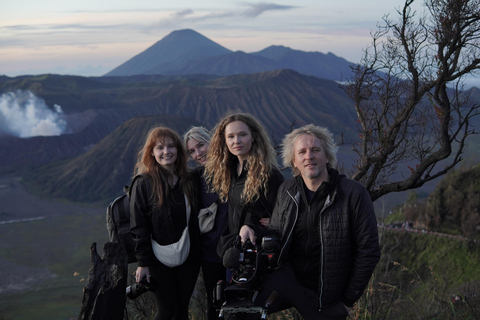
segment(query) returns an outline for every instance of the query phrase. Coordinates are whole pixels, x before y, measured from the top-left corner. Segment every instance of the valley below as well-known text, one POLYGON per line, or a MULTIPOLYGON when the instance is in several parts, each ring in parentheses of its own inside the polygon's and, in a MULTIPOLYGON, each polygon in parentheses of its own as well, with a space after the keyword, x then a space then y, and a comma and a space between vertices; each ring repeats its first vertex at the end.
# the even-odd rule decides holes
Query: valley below
POLYGON ((93 242, 97 242, 100 254, 104 243, 109 240, 105 225, 105 205, 82 205, 44 198, 28 193, 15 176, 2 176, 0 182, 0 319, 76 319, 82 302, 83 290, 90 266, 90 247, 93 242))

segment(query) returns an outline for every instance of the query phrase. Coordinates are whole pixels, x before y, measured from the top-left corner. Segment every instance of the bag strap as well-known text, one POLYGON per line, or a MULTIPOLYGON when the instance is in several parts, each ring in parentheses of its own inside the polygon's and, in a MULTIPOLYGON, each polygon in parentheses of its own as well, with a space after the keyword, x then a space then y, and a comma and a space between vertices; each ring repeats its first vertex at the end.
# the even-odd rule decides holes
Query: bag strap
POLYGON ((188 228, 190 216, 191 211, 191 207, 188 200, 188 197, 184 194, 185 201, 186 205, 186 212, 187 226, 188 228))
POLYGON ((124 189, 124 190, 127 194, 130 199, 131 193, 131 191, 134 185, 135 181, 139 178, 143 177, 143 174, 139 174, 135 176, 134 177, 131 182, 129 186, 125 186, 124 189))
POLYGON ((116 204, 118 201, 118 205, 116 207, 118 211, 118 221, 115 221, 115 217, 113 214, 112 217, 113 218, 115 223, 118 225, 123 221, 126 221, 130 219, 128 208, 125 207, 126 203, 122 201, 124 196, 128 196, 129 195, 125 195, 118 197, 115 201, 116 204))
MULTIPOLYGON (((120 223, 120 221, 125 221, 130 219, 128 208, 125 207, 125 203, 122 202, 117 206, 119 215, 119 221, 115 221, 116 224, 120 223)), ((130 198, 131 193, 131 189, 132 189, 135 182, 138 178, 142 177, 142 175, 140 174, 135 176, 132 180, 130 184, 130 186, 125 186, 124 188, 124 192, 125 192, 127 197, 130 198)), ((114 200, 114 203, 119 202, 122 197, 124 196, 119 196, 118 198, 114 200)))

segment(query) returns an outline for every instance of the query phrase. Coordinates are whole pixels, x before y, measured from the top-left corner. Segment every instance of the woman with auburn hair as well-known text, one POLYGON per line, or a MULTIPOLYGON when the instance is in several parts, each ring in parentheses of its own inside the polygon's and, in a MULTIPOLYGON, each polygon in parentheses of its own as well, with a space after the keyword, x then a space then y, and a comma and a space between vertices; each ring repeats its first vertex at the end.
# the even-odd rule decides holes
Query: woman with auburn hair
POLYGON ((143 176, 136 180, 131 192, 130 212, 131 216, 131 231, 135 244, 135 252, 138 264, 135 276, 137 284, 146 281, 151 283, 157 306, 157 311, 154 320, 188 319, 188 306, 198 276, 200 263, 200 242, 197 216, 198 208, 193 186, 192 177, 187 165, 188 156, 181 139, 173 130, 163 127, 156 127, 149 132, 143 148, 139 154, 138 161, 135 167, 135 173, 143 176), (189 249, 181 250, 186 254, 177 259, 179 255, 164 252, 166 248, 175 243, 184 243, 189 245, 189 249), (172 262, 172 256, 177 260, 172 262))
POLYGON ((251 114, 237 113, 224 117, 217 126, 210 142, 205 170, 205 176, 208 183, 219 196, 221 200, 228 203, 228 222, 217 250, 220 256, 231 246, 234 238, 239 232, 240 224, 267 225, 274 207, 277 190, 284 179, 277 167, 276 155, 263 126, 251 114), (241 222, 242 210, 246 206, 244 222, 241 222))

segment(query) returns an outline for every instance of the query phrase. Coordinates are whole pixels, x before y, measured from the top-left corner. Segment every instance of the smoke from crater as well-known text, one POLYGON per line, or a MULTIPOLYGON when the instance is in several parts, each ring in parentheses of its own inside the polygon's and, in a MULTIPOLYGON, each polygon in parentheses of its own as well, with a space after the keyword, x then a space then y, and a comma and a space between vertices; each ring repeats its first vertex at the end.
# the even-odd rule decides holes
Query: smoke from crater
POLYGON ((24 138, 36 136, 58 136, 65 132, 67 123, 64 119, 64 115, 62 109, 59 105, 54 105, 53 109, 48 107, 43 99, 39 98, 29 91, 18 90, 14 92, 10 92, 0 95, 0 132, 14 136, 24 138))

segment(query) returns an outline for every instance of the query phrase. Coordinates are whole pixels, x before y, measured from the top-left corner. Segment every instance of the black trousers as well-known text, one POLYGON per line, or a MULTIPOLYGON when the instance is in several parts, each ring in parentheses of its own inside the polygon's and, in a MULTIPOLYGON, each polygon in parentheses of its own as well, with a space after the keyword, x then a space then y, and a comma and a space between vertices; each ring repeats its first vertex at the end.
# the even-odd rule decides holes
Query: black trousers
POLYGON ((213 320, 218 319, 218 312, 217 312, 213 302, 213 292, 219 280, 226 280, 226 268, 224 267, 222 262, 213 262, 203 261, 201 267, 202 265, 202 271, 204 284, 206 289, 207 297, 207 304, 208 308, 207 311, 208 320, 213 320))
POLYGON ((194 261, 189 257, 185 263, 177 267, 171 268, 159 263, 149 267, 150 273, 155 282, 155 289, 154 294, 157 306, 157 311, 153 320, 189 320, 188 312, 189 302, 195 286, 199 272, 200 265, 199 261, 194 261))
POLYGON ((277 291, 277 295, 269 309, 269 314, 293 307, 300 313, 305 320, 335 320, 346 319, 348 313, 341 300, 337 304, 329 308, 323 309, 319 312, 319 302, 318 294, 312 290, 300 284, 297 279, 292 268, 289 264, 286 264, 268 275, 262 285, 262 289, 255 301, 255 305, 260 306, 264 306, 267 299, 269 298, 273 291, 277 291))

